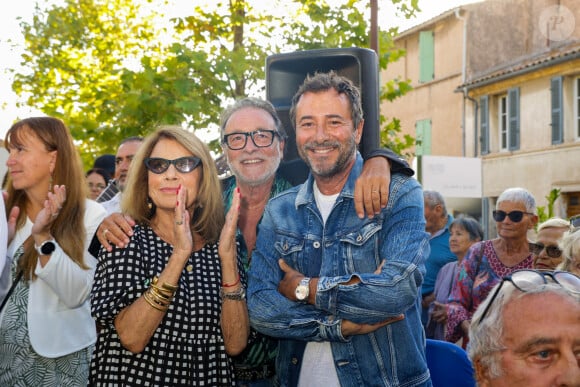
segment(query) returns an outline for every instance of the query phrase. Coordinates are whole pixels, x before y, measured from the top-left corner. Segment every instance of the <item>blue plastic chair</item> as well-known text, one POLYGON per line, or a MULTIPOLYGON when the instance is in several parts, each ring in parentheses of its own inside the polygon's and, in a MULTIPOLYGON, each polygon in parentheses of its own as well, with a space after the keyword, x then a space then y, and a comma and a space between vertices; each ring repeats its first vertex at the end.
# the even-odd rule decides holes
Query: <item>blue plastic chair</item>
POLYGON ((427 363, 431 376, 433 387, 475 387, 476 385, 472 364, 465 350, 454 344, 444 341, 427 339, 426 348, 426 355, 427 363))

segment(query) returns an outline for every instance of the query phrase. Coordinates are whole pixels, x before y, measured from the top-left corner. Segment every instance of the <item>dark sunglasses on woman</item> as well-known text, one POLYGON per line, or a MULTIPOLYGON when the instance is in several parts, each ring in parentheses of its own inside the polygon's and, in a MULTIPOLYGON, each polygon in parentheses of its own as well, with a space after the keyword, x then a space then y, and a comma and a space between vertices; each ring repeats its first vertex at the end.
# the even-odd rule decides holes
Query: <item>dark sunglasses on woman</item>
POLYGON ((539 255, 544 249, 546 250, 546 254, 551 258, 558 258, 562 255, 562 251, 559 247, 554 245, 548 246, 544 246, 543 244, 535 243, 529 243, 529 251, 535 255, 539 255))
POLYGON ((168 169, 171 164, 173 164, 177 171, 181 173, 188 173, 193 171, 201 162, 200 158, 192 156, 184 157, 172 160, 161 158, 146 158, 144 161, 146 168, 150 171, 156 174, 162 174, 168 169))
POLYGON ((520 211, 518 210, 507 213, 505 211, 499 210, 494 210, 492 214, 493 214, 493 217, 496 222, 503 222, 507 216, 511 221, 516 223, 520 222, 525 214, 531 215, 535 215, 532 213, 520 211))

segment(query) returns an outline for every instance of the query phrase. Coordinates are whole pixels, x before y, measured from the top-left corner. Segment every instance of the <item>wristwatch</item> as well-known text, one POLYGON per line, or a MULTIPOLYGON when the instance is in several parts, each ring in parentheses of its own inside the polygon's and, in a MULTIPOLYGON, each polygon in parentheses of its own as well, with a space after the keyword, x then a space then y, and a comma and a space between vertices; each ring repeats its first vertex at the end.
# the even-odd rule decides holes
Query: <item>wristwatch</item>
POLYGON ((244 287, 242 286, 236 291, 232 292, 228 292, 224 291, 224 287, 220 288, 220 297, 223 303, 224 300, 242 301, 246 299, 246 292, 244 287))
POLYGON ((43 242, 42 242, 40 246, 37 246, 35 243, 35 248, 39 255, 48 255, 52 254, 55 250, 56 249, 56 245, 53 239, 50 239, 43 242))
POLYGON ((302 302, 307 301, 309 294, 309 284, 311 279, 308 277, 306 277, 302 279, 298 285, 295 290, 295 295, 297 300, 302 302))

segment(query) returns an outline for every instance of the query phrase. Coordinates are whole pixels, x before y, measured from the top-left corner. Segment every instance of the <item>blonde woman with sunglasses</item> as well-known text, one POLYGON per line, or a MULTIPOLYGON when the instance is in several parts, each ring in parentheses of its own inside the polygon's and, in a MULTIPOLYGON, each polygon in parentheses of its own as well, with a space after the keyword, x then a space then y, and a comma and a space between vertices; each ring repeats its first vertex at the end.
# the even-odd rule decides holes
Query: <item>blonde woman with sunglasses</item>
POLYGON ((529 244, 530 250, 534 256, 533 267, 538 270, 554 270, 562 261, 562 251, 559 246, 559 243, 567 232, 571 232, 571 226, 569 221, 557 217, 553 217, 538 225, 536 241, 529 244))
POLYGON ((140 386, 228 386, 234 386, 233 369, 230 357, 239 353, 246 347, 249 331, 249 322, 245 298, 245 273, 237 254, 235 235, 240 196, 238 192, 233 199, 232 208, 225 219, 220 185, 215 164, 206 145, 192 133, 178 127, 162 127, 146 138, 133 160, 121 204, 122 210, 136 221, 129 243, 123 248, 115 247, 109 251, 101 249, 91 299, 93 316, 101 328, 91 365, 90 385, 140 386))
POLYGON ((464 349, 469 339, 468 334, 471 319, 478 306, 486 297, 493 286, 506 276, 517 270, 532 268, 533 256, 530 252, 527 235, 528 231, 534 229, 538 219, 535 214, 536 208, 535 200, 532 194, 523 188, 511 188, 506 190, 499 196, 493 215, 496 225, 498 236, 494 239, 477 243, 470 248, 465 258, 460 265, 459 272, 448 300, 448 316, 446 330, 446 341, 456 342, 463 338, 462 342, 464 349))

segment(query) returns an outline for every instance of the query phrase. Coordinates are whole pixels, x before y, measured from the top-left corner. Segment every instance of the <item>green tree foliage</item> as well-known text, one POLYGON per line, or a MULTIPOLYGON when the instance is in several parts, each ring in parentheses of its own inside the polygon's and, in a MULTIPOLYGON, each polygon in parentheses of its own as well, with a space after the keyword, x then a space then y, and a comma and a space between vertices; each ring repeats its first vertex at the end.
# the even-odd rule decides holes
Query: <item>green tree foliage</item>
POLYGON ((561 192, 561 189, 553 188, 545 198, 547 201, 547 206, 537 206, 538 222, 535 228, 540 224, 553 217, 554 217, 554 205, 557 200, 560 196, 561 192))
MULTIPOLYGON (((100 2, 89 0, 67 1, 63 6, 55 6, 45 11, 37 8, 31 24, 22 23, 26 47, 22 59, 25 72, 16 74, 13 89, 18 95, 27 96, 22 104, 35 107, 46 114, 63 118, 80 144, 82 154, 114 149, 103 144, 116 144, 123 134, 118 125, 126 119, 120 114, 121 102, 127 100, 121 78, 129 65, 151 49, 147 46, 156 38, 150 18, 138 15, 138 7, 123 0, 100 2)), ((138 134, 141 128, 125 129, 127 134, 138 134)))
MULTIPOLYGON (((258 95, 264 91, 264 59, 272 53, 335 47, 369 47, 368 0, 297 0, 291 1, 271 0, 265 9, 260 0, 237 0, 209 2, 192 1, 191 12, 174 18, 169 23, 162 13, 168 0, 65 0, 60 4, 44 9, 36 8, 32 23, 22 23, 26 46, 22 61, 24 71, 15 74, 14 90, 22 99, 21 104, 34 107, 49 115, 63 118, 72 131, 87 165, 91 165, 94 157, 103 153, 114 153, 120 139, 133 135, 145 135, 161 124, 184 125, 192 130, 209 130, 217 124, 220 110, 235 99, 247 95, 258 95)), ((413 138, 399 138, 400 126, 395 118, 381 117, 383 144, 400 153, 413 144, 413 138)), ((380 33, 380 67, 384 68, 404 54, 392 44, 397 31, 393 28, 380 33)), ((382 99, 393 99, 404 94, 411 86, 404 80, 388 80, 380 93, 382 99)), ((392 0, 401 14, 411 18, 418 9, 417 0, 392 0)), ((215 141, 212 148, 219 150, 215 141)))

